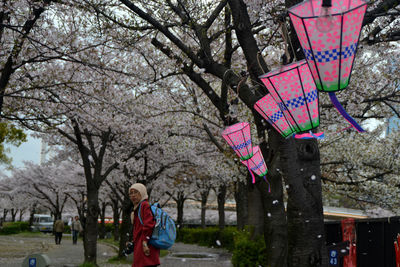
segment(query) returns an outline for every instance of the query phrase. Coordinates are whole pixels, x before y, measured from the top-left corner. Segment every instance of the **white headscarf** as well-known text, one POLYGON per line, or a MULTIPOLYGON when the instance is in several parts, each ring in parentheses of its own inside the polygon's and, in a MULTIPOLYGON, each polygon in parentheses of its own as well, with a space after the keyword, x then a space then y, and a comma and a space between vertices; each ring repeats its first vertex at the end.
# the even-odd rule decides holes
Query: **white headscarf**
POLYGON ((131 214, 131 221, 133 225, 134 217, 134 212, 138 207, 140 203, 141 202, 146 199, 148 199, 147 189, 146 188, 143 184, 139 183, 135 183, 129 188, 129 192, 133 189, 137 190, 140 194, 141 196, 141 200, 138 204, 134 205, 134 210, 131 214))

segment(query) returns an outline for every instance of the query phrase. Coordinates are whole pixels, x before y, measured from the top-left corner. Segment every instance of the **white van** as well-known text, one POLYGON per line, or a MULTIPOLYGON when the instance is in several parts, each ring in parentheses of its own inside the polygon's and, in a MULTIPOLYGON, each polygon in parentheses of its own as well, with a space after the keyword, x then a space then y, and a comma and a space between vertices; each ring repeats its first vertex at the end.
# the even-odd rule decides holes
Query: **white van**
POLYGON ((53 220, 51 216, 46 214, 34 214, 32 226, 31 227, 32 231, 51 232, 53 231, 53 220))

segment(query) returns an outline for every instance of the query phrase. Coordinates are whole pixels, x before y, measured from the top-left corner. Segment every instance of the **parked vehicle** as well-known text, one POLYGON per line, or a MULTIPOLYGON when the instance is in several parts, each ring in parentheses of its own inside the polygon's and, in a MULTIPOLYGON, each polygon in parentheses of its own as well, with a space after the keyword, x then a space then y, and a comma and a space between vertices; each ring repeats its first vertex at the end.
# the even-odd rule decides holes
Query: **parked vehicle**
POLYGON ((44 214, 34 214, 33 222, 31 227, 32 231, 51 232, 53 231, 53 226, 54 222, 52 217, 50 215, 44 214))

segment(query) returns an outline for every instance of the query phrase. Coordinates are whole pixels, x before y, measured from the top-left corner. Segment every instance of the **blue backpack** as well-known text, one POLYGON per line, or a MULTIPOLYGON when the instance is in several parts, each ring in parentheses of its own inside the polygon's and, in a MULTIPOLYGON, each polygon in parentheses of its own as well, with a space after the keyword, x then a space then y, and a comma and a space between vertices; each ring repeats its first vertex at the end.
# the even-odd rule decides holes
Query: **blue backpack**
MULTIPOLYGON (((156 222, 152 235, 149 241, 149 244, 157 248, 162 249, 167 249, 171 247, 174 243, 176 238, 176 229, 175 224, 171 217, 164 211, 163 211, 158 203, 155 203, 150 206, 153 215, 156 222)), ((142 219, 140 215, 141 208, 141 204, 140 204, 138 213, 140 222, 143 225, 142 219)))

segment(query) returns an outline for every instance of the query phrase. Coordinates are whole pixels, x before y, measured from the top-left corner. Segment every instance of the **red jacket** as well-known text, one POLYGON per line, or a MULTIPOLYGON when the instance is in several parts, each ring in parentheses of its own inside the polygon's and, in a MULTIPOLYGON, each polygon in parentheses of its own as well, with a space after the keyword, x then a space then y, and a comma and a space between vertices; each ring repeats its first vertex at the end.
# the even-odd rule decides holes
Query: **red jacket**
POLYGON ((152 234, 153 229, 155 225, 155 221, 153 216, 151 212, 150 205, 147 199, 141 202, 141 209, 140 207, 141 214, 140 214, 143 224, 142 226, 138 216, 139 206, 134 212, 133 232, 134 252, 134 258, 133 262, 132 267, 141 267, 155 265, 159 265, 160 263, 159 256, 160 250, 148 244, 150 251, 150 255, 146 256, 143 251, 142 243, 144 239, 148 241, 152 234))

